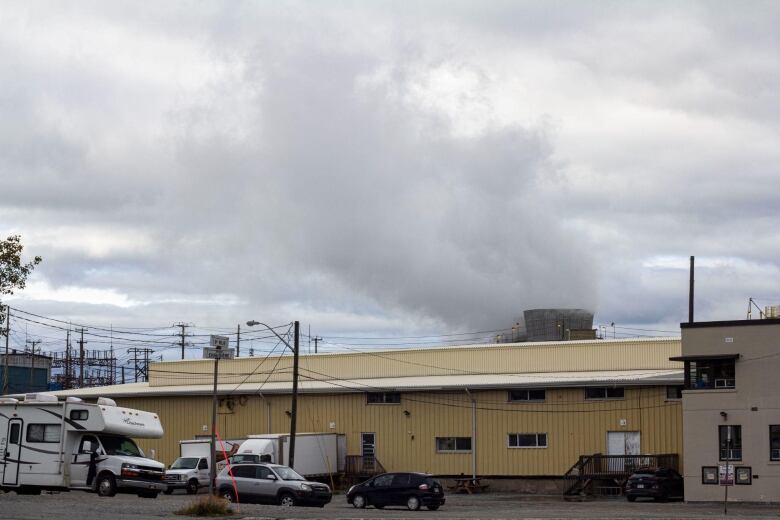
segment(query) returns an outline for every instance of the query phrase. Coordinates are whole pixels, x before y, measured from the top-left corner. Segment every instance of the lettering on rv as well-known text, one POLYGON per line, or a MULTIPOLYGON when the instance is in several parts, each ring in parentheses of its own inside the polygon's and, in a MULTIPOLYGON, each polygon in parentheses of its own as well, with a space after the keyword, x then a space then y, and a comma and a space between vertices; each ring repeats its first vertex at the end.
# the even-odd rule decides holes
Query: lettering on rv
POLYGON ((146 424, 142 423, 133 421, 130 417, 126 417, 121 420, 126 424, 132 426, 136 426, 144 428, 146 424))

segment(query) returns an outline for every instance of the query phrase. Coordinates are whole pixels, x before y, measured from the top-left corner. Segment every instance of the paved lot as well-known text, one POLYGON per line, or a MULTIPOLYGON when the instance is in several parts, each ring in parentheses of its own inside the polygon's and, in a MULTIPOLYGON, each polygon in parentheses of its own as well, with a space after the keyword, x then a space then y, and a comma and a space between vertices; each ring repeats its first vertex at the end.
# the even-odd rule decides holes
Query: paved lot
MULTIPOLYGON (((332 503, 323 508, 283 508, 275 506, 244 505, 230 518, 249 520, 288 519, 385 519, 389 520, 412 519, 604 519, 701 519, 724 518, 721 504, 696 504, 643 502, 629 503, 623 500, 607 500, 573 503, 552 498, 530 500, 515 494, 488 494, 479 496, 448 495, 447 504, 440 510, 411 512, 402 508, 379 510, 371 508, 357 510, 346 504, 343 495, 337 495, 332 503)), ((13 493, 0 494, 0 518, 22 520, 134 520, 163 518, 176 519, 187 517, 174 516, 173 512, 189 502, 192 497, 177 494, 170 496, 161 495, 158 499, 140 499, 132 495, 121 495, 111 498, 100 498, 95 495, 81 492, 71 492, 36 496, 18 496, 13 493)), ((728 518, 753 519, 779 518, 780 506, 730 504, 728 518)))

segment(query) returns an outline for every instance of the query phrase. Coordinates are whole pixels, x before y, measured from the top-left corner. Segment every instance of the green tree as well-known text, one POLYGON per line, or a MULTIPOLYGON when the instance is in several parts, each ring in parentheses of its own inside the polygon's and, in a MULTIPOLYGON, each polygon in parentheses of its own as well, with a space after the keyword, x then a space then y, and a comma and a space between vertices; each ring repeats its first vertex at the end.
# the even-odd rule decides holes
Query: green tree
MULTIPOLYGON (((33 260, 27 263, 22 263, 22 252, 24 248, 19 235, 11 235, 5 240, 0 240, 0 297, 13 294, 14 290, 25 288, 27 278, 33 270, 42 260, 41 256, 36 256, 33 260)), ((0 325, 4 324, 5 318, 5 308, 0 315, 0 325)), ((2 325, 0 334, 4 334, 5 329, 2 325)))

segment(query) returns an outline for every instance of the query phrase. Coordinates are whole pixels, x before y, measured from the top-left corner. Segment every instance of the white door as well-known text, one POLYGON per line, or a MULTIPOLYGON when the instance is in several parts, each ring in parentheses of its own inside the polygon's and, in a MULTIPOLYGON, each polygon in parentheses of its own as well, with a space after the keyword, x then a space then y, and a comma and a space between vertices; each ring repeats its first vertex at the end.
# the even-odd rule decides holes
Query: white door
POLYGON ((621 431, 619 432, 608 432, 607 447, 608 455, 639 455, 641 450, 640 437, 640 432, 636 431, 625 432, 621 431))
POLYGON ((10 419, 8 423, 8 429, 6 433, 7 442, 3 456, 5 469, 3 475, 3 484, 8 485, 16 485, 18 482, 18 476, 21 451, 21 434, 23 423, 22 419, 17 418, 15 419, 10 419))

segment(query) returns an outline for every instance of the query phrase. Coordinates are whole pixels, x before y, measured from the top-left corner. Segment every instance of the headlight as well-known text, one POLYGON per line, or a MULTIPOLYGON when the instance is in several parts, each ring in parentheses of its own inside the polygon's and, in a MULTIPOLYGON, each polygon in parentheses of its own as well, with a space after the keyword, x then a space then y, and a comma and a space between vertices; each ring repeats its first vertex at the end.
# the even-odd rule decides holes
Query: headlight
POLYGON ((139 470, 140 469, 137 465, 133 464, 123 463, 121 467, 121 475, 125 477, 136 477, 140 475, 139 470))
POLYGON ((300 489, 304 491, 311 491, 312 489, 310 485, 306 484, 301 484, 300 489))

